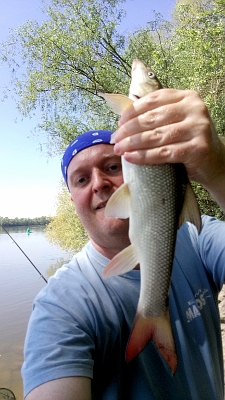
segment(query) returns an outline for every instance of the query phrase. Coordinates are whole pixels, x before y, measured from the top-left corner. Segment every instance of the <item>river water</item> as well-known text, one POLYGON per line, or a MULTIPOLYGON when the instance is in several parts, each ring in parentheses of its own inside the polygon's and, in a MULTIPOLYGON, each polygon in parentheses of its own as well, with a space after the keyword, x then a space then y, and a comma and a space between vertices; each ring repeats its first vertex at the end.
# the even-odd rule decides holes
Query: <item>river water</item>
MULTIPOLYGON (((12 240, 0 227, 0 388, 8 388, 15 394, 16 400, 23 400, 23 394, 22 381, 20 372, 23 359, 23 346, 28 320, 31 312, 33 299, 36 295, 46 284, 35 269, 12 240)), ((57 246, 51 244, 47 241, 43 227, 31 227, 32 234, 28 235, 25 227, 17 227, 15 228, 7 228, 9 233, 27 255, 43 276, 47 279, 64 263, 71 259, 72 253, 66 252, 62 250, 57 246)))

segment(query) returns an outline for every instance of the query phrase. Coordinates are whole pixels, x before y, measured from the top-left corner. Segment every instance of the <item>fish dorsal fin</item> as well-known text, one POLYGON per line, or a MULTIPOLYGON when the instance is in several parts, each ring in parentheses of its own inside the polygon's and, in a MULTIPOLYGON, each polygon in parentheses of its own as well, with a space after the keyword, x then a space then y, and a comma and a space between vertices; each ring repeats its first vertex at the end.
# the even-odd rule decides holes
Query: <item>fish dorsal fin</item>
POLYGON ((123 274, 135 268, 138 263, 138 262, 135 256, 132 245, 130 245, 123 250, 114 257, 105 268, 103 272, 103 277, 107 277, 117 275, 123 274))
POLYGON ((199 233, 200 233, 201 229, 201 216, 197 200, 193 190, 190 182, 188 182, 186 186, 186 190, 185 195, 183 206, 179 219, 179 228, 184 222, 188 221, 195 225, 196 226, 199 233))
POLYGON ((99 93, 98 94, 99 96, 103 97, 106 101, 108 105, 115 114, 121 115, 125 109, 135 102, 128 97, 124 95, 120 94, 99 93))
POLYGON ((130 194, 128 184, 124 183, 116 190, 107 202, 105 210, 105 216, 108 217, 124 218, 125 219, 130 217, 130 194))

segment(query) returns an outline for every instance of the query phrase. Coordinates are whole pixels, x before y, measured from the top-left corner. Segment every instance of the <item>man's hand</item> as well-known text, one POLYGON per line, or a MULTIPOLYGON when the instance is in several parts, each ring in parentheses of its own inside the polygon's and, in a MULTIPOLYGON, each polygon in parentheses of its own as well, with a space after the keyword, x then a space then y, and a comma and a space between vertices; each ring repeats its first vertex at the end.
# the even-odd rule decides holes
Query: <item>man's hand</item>
POLYGON ((184 163, 190 180, 193 180, 203 185, 212 195, 221 207, 225 210, 225 147, 216 133, 207 108, 197 92, 187 90, 161 89, 150 94, 136 101, 124 112, 119 121, 119 127, 114 135, 115 145, 114 150, 116 154, 123 155, 126 160, 133 163, 141 164, 184 163))

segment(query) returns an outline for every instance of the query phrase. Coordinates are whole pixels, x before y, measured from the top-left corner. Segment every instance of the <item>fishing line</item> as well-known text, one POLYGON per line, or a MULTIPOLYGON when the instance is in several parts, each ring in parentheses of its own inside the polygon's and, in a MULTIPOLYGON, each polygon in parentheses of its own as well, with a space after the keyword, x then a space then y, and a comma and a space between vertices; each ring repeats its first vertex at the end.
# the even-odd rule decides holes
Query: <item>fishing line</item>
POLYGON ((13 241, 21 251, 24 255, 29 261, 36 270, 46 283, 47 283, 47 282, 46 278, 45 278, 34 264, 22 249, 14 239, 4 227, 2 226, 3 229, 13 241))

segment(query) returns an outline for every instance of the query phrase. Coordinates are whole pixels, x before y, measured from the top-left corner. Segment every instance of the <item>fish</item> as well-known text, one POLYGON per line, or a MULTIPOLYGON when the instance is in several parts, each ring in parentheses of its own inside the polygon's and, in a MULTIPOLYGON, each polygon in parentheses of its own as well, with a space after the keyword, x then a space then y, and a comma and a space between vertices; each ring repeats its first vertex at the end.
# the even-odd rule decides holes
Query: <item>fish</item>
MULTIPOLYGON (((176 348, 170 319, 169 306, 169 292, 177 233, 178 228, 185 222, 189 221, 196 225, 199 233, 201 229, 201 218, 198 204, 183 164, 143 165, 138 165, 127 162, 122 155, 122 167, 124 183, 115 191, 106 204, 105 213, 106 217, 129 218, 129 233, 130 245, 115 256, 107 265, 103 273, 104 277, 126 273, 139 265, 140 269, 140 292, 136 314, 128 343, 126 349, 126 361, 129 362, 144 349, 149 340, 153 341, 159 353, 169 366, 173 376, 176 370, 178 362, 176 348)), ((111 109, 119 115, 136 100, 156 90, 160 90, 162 86, 152 69, 136 58, 132 63, 131 82, 128 96, 110 93, 99 93, 106 101, 111 109)))

